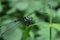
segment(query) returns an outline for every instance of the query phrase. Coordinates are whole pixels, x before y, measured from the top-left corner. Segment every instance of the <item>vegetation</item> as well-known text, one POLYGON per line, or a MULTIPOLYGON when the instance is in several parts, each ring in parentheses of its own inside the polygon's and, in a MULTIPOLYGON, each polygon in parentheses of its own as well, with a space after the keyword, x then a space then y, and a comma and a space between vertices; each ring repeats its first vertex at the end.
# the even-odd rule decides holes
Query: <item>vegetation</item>
POLYGON ((60 0, 0 0, 0 40, 4 40, 2 39, 7 40, 51 40, 49 39, 54 40, 60 40, 60 0))

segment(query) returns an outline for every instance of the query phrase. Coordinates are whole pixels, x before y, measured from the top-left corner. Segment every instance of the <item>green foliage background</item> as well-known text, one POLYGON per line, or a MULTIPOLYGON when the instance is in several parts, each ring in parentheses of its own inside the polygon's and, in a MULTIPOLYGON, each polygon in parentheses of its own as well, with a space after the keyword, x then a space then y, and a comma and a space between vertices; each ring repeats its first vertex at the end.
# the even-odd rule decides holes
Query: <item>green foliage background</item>
POLYGON ((51 37, 51 40, 60 40, 60 32, 59 34, 60 30, 60 9, 59 7, 56 11, 55 9, 59 4, 60 6, 60 0, 0 0, 0 25, 4 25, 1 27, 0 26, 1 31, 0 34, 3 33, 4 33, 3 36, 4 39, 7 40, 50 40, 50 35, 51 37), (27 27, 23 21, 21 22, 19 22, 19 21, 15 23, 16 22, 12 22, 15 20, 21 17, 25 17, 28 16, 32 18, 32 19, 35 23, 28 26, 27 27), (51 35, 50 34, 50 27, 51 29, 51 35), (36 26, 34 25, 37 25, 37 28, 35 28, 36 26), (9 31, 6 31, 7 30, 9 31))

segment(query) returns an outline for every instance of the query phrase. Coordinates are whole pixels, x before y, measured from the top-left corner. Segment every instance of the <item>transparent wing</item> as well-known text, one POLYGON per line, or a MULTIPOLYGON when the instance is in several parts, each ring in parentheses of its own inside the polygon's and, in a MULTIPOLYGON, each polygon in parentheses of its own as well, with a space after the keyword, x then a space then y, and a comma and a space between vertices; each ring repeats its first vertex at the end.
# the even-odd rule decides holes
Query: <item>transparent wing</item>
POLYGON ((10 20, 7 20, 3 22, 2 23, 0 26, 0 32, 1 30, 0 34, 4 31, 5 31, 6 28, 10 28, 7 26, 9 26, 15 23, 16 19, 12 20, 8 19, 10 20))
POLYGON ((1 36, 5 34, 6 33, 7 35, 7 32, 10 32, 14 30, 18 27, 19 24, 20 26, 19 22, 20 24, 19 20, 18 22, 15 23, 15 22, 10 23, 6 25, 4 25, 0 28, 1 30, 1 35, 0 33, 1 36))

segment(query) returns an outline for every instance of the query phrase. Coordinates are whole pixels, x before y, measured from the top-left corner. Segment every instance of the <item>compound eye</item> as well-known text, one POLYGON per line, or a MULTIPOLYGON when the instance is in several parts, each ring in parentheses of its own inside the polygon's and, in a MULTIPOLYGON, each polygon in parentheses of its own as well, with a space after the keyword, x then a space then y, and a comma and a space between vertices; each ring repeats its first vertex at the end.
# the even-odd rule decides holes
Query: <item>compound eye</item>
POLYGON ((32 18, 29 18, 30 21, 32 21, 32 18))

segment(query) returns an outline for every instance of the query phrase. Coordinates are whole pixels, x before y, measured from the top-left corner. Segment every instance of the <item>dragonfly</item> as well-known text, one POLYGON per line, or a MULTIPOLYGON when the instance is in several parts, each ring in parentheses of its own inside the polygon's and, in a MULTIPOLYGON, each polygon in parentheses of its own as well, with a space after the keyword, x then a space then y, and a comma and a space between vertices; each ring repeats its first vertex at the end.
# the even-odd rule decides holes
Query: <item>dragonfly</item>
POLYGON ((18 19, 14 21, 7 24, 2 25, 0 27, 0 40, 4 40, 3 36, 5 32, 9 31, 10 29, 15 28, 12 30, 14 30, 18 27, 15 25, 17 25, 21 22, 24 22, 26 26, 28 26, 35 23, 33 22, 32 18, 27 16, 28 17, 24 17, 18 18, 18 19), (1 32, 2 28, 1 30, 2 26, 6 25, 7 27, 8 25, 9 24, 10 26, 13 22, 16 23, 13 27, 8 27, 6 28, 8 29, 2 32, 2 30, 1 32), (15 27, 15 26, 16 26, 16 27, 15 27))

